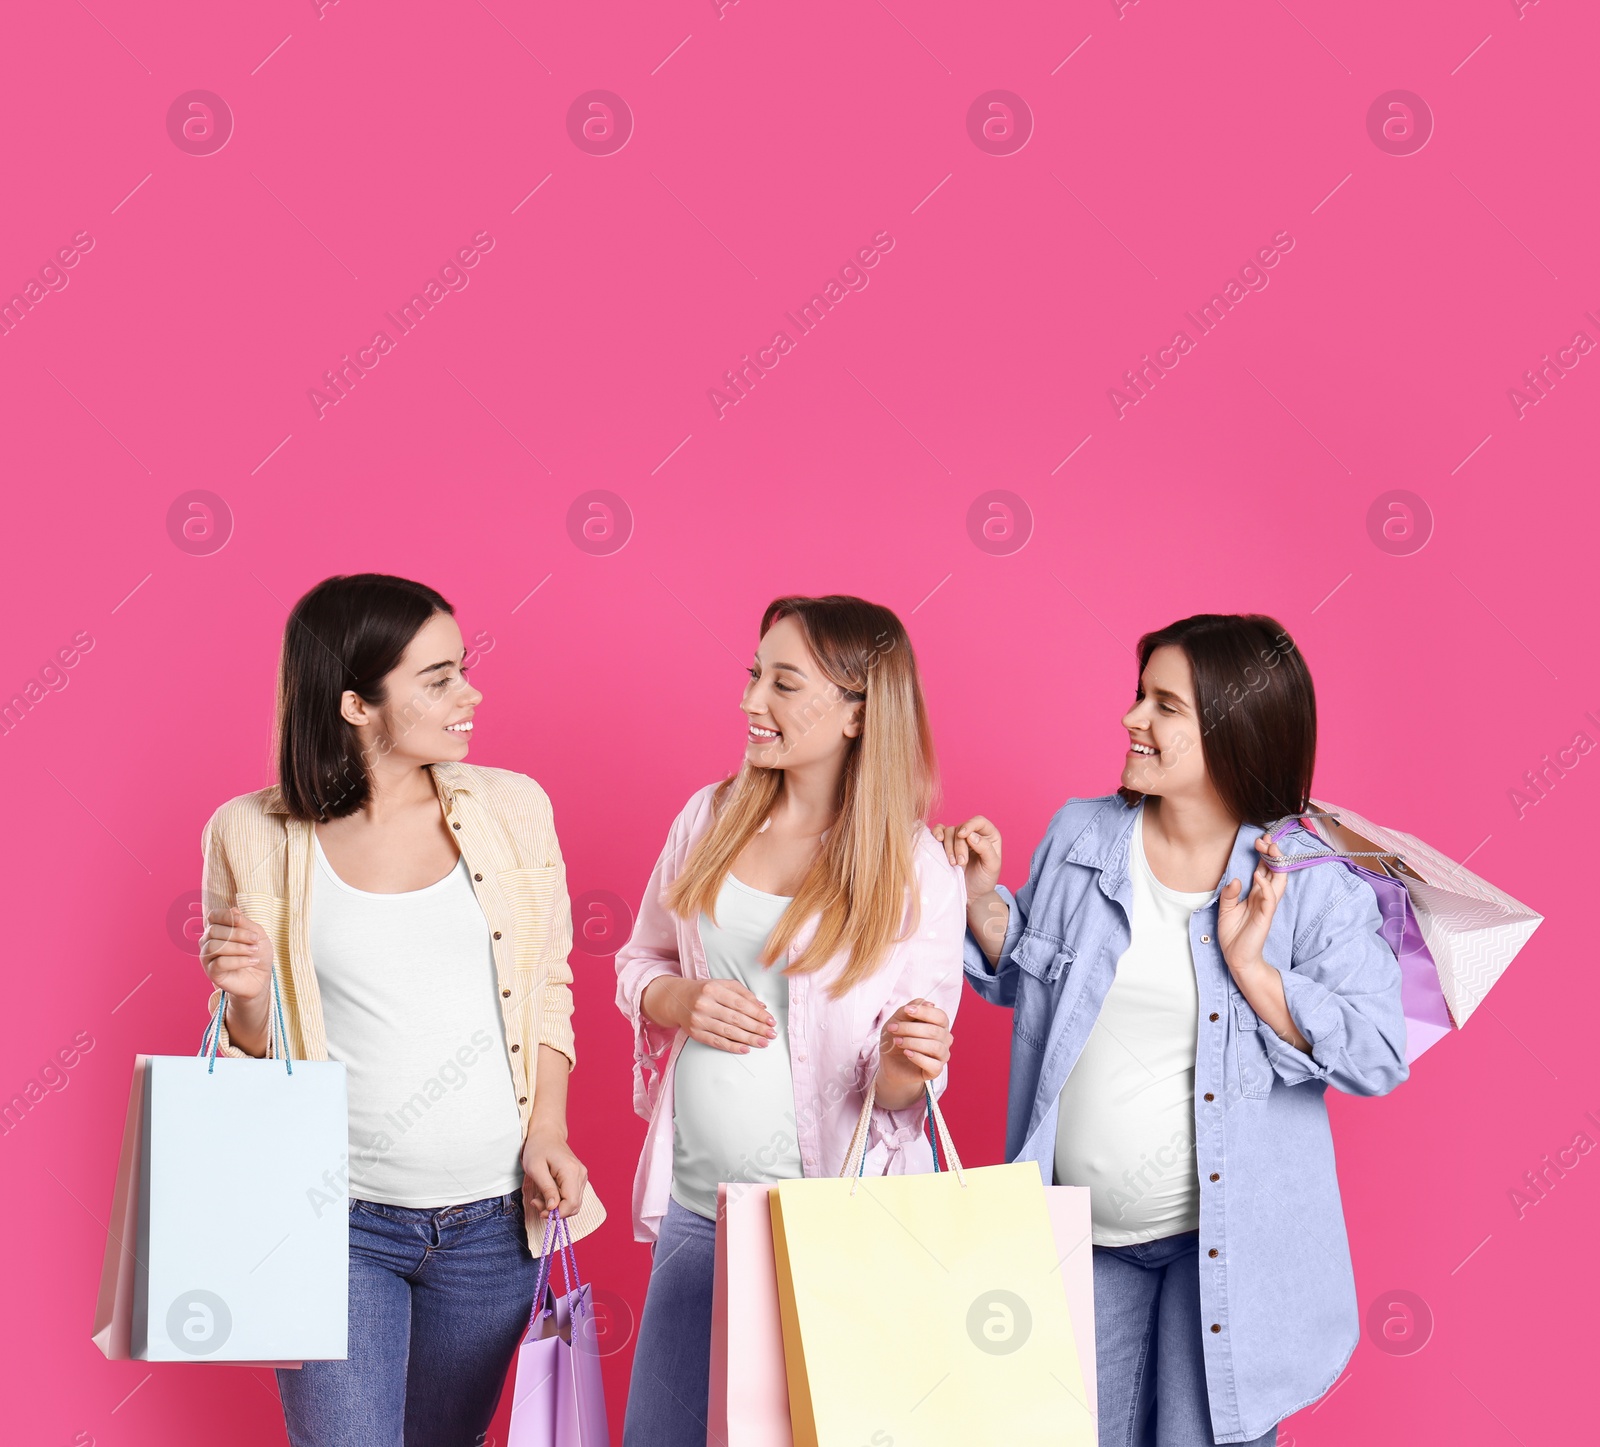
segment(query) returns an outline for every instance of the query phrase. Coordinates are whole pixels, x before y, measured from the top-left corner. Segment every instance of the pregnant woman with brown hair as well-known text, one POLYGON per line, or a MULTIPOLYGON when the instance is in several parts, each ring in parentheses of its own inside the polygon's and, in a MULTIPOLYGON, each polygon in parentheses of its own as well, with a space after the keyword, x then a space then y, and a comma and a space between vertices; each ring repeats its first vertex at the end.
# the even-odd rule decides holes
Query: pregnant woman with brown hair
POLYGON ((464 764, 482 695, 467 679, 466 652, 450 604, 431 588, 398 577, 368 574, 326 579, 297 603, 285 630, 279 682, 278 784, 224 803, 204 829, 205 970, 228 999, 220 1047, 227 1055, 266 1054, 270 978, 276 970, 292 1057, 344 1061, 349 1087, 349 1356, 277 1374, 292 1447, 465 1447, 482 1442, 532 1304, 541 1231, 548 1212, 559 1210, 577 1239, 605 1217, 566 1138, 567 1075, 573 1064, 569 899, 548 797, 521 773, 464 764))

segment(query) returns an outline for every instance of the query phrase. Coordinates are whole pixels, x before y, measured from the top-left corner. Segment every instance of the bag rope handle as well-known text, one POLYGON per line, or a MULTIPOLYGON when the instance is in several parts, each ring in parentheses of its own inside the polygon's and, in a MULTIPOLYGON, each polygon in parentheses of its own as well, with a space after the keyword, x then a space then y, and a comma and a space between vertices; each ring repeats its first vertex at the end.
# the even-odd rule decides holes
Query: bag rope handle
MULTIPOLYGON (((281 996, 275 959, 270 976, 271 994, 268 1024, 267 1059, 282 1058, 288 1074, 292 1076, 293 1070, 292 1057, 286 1048, 287 1033, 283 1017, 281 996)), ((198 1054, 203 1057, 209 1056, 207 1074, 213 1074, 220 1042, 221 1031, 229 998, 225 990, 220 992, 217 1006, 206 1027, 198 1054)))
MULTIPOLYGON (((1331 848, 1318 851, 1311 851, 1276 860, 1264 856, 1263 861, 1272 872, 1284 873, 1332 860, 1347 862, 1369 858, 1376 859, 1385 876, 1401 885, 1404 901, 1400 924, 1400 941, 1396 953, 1397 957, 1405 951, 1408 923, 1415 911, 1405 879, 1394 872, 1385 861, 1393 860, 1396 868, 1409 871, 1401 854, 1383 850, 1345 851, 1331 848)), ((1321 818, 1340 824, 1338 814, 1309 808, 1303 815, 1290 816, 1270 830, 1266 836, 1273 844, 1303 818, 1321 818)), ((1421 935, 1420 920, 1417 928, 1421 935)))
POLYGON ((551 1283, 554 1260, 551 1251, 552 1244, 559 1248, 565 1288, 563 1294, 570 1302, 575 1300, 574 1315, 588 1315, 588 1308, 582 1297, 583 1284, 577 1268, 575 1245, 571 1240, 570 1229, 558 1209, 547 1215, 541 1247, 540 1264, 528 1326, 530 1330, 539 1320, 547 1290, 551 1283))
MULTIPOLYGON (((928 1109, 924 1124, 931 1142, 937 1142, 933 1153, 936 1173, 940 1170, 938 1146, 942 1147, 947 1170, 953 1170, 960 1184, 965 1187, 964 1171, 948 1128, 931 1087, 931 1082, 925 1082, 923 1090, 928 1109)), ((877 1076, 876 1071, 869 1084, 839 1178, 852 1177, 851 1194, 855 1193, 856 1182, 864 1176, 871 1113, 875 1098, 877 1076)))

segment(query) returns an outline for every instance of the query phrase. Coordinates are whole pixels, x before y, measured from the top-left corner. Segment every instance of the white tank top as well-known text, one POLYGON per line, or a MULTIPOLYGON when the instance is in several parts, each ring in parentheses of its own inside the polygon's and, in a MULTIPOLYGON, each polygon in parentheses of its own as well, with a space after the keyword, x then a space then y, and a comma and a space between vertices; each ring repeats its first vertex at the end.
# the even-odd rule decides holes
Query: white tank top
POLYGON ((477 900, 464 858, 444 878, 420 890, 371 894, 338 879, 317 840, 310 920, 310 946, 321 998, 329 1056, 347 1066, 351 1196, 403 1207, 438 1207, 501 1195, 521 1188, 521 1129, 499 1007, 490 928, 477 900))
POLYGON ((791 898, 756 890, 728 874, 716 900, 717 924, 702 912, 698 924, 710 977, 742 983, 759 997, 775 1020, 776 1034, 765 1046, 754 1046, 743 1055, 687 1039, 676 1061, 673 1088, 673 1174, 671 1192, 680 1205, 705 1217, 716 1217, 718 1182, 771 1182, 802 1177, 788 1036, 789 986, 781 961, 767 968, 757 958, 791 898))
POLYGON ((1060 1096, 1055 1155, 1055 1182, 1091 1188, 1092 1244, 1117 1247, 1194 1230, 1199 1225, 1199 1187, 1194 1154, 1194 1070, 1198 1025, 1198 996, 1189 930, 1192 913, 1216 898, 1216 892, 1181 892, 1167 887, 1153 876, 1143 846, 1144 811, 1141 805, 1129 848, 1132 894, 1131 943, 1116 965, 1115 976, 1094 1026, 1060 1096))

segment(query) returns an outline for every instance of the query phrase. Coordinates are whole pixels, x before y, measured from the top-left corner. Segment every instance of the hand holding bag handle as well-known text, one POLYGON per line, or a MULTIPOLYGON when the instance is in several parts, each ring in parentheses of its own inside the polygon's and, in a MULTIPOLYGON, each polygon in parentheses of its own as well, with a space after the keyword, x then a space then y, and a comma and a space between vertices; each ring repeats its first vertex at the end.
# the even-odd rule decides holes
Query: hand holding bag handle
MULTIPOLYGON (((942 1144, 947 1168, 953 1169, 961 1186, 966 1186, 965 1176, 948 1129, 931 1088, 931 1082, 925 1082, 924 1090, 927 1103, 930 1141, 933 1145, 935 1172, 940 1171, 939 1148, 942 1144)), ((876 1071, 868 1086, 861 1111, 839 1177, 852 1176, 859 1180, 864 1174, 865 1162, 871 1114, 874 1102, 877 1076, 876 1071)), ((855 1193, 855 1183, 853 1179, 850 1194, 855 1193)))

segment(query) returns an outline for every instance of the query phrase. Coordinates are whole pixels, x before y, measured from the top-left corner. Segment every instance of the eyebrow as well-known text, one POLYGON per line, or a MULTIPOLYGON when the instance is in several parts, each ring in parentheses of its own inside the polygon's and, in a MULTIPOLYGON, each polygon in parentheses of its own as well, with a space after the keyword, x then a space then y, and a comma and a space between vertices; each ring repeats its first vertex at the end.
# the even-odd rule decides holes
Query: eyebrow
POLYGON ((456 660, 451 659, 439 662, 419 670, 417 677, 422 677, 422 676, 455 666, 456 660))
MULTIPOLYGON (((781 669, 793 672, 803 679, 808 677, 802 669, 792 664, 781 662, 775 662, 770 665, 774 670, 781 669)), ((759 655, 753 655, 754 660, 759 667, 760 664, 759 655)))
POLYGON ((1164 698, 1189 707, 1190 702, 1188 698, 1171 690, 1158 686, 1153 686, 1147 691, 1160 698, 1164 698))

